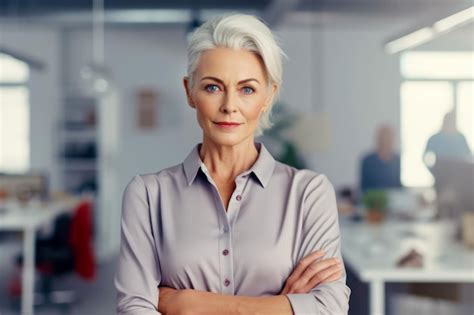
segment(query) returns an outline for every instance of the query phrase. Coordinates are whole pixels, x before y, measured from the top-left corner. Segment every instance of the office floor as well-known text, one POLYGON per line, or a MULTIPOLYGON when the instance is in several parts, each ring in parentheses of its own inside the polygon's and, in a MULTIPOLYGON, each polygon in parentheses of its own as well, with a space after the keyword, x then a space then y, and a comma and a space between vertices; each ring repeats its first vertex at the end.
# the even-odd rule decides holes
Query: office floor
MULTIPOLYGON (((74 275, 70 275, 62 277, 55 282, 54 286, 56 290, 67 289, 73 289, 77 295, 77 301, 68 313, 61 312, 59 308, 43 307, 35 309, 35 315, 61 315, 66 314, 71 315, 88 314, 92 315, 115 314, 115 290, 113 286, 113 278, 115 271, 115 259, 100 266, 97 275, 96 281, 90 283, 82 280, 74 275)), ((12 300, 7 293, 7 285, 11 277, 17 272, 15 269, 13 262, 14 257, 21 251, 21 243, 9 238, 8 240, 0 240, 0 315, 14 315, 19 314, 19 308, 12 306, 12 300)))

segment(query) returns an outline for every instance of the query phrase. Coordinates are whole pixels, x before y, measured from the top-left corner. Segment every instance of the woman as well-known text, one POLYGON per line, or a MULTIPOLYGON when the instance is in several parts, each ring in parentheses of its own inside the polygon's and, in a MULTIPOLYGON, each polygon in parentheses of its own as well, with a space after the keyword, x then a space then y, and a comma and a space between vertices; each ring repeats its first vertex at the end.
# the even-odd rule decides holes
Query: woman
POLYGON ((118 291, 118 314, 246 314, 346 314, 350 289, 345 284, 345 274, 340 253, 340 240, 334 191, 326 177, 307 170, 297 170, 274 160, 262 144, 254 142, 254 137, 271 125, 269 118, 273 102, 281 87, 282 68, 281 64, 282 54, 269 29, 255 17, 247 15, 229 15, 219 17, 204 24, 193 33, 188 46, 188 75, 183 81, 189 105, 196 110, 198 122, 203 132, 203 142, 194 148, 182 164, 151 174, 135 176, 124 192, 122 219, 122 244, 115 284, 118 291))

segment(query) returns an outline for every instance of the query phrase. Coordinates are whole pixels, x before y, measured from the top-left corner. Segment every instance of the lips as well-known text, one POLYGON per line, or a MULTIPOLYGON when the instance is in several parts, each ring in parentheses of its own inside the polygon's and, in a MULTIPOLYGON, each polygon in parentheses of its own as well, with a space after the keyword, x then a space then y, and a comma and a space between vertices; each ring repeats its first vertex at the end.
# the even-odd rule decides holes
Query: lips
POLYGON ((232 122, 217 122, 215 123, 221 126, 236 126, 240 125, 240 123, 232 122))
POLYGON ((237 128, 241 125, 241 123, 233 122, 215 122, 216 126, 222 130, 233 130, 237 128))

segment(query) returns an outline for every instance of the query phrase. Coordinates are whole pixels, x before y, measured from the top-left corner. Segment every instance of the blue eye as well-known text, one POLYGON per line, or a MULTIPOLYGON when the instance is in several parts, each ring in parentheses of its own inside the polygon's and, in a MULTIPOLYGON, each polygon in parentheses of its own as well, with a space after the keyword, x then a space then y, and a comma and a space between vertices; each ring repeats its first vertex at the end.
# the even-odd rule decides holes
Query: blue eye
POLYGON ((206 91, 211 92, 209 93, 213 93, 219 91, 219 87, 218 86, 213 84, 210 84, 205 87, 206 91))
POLYGON ((244 94, 250 94, 254 93, 254 89, 250 87, 244 87, 243 90, 244 94))

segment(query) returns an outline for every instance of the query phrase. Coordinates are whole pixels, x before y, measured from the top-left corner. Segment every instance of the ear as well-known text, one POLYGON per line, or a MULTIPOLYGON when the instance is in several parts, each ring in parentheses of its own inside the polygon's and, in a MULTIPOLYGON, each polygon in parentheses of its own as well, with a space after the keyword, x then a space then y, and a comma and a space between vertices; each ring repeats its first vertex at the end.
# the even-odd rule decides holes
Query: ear
POLYGON ((267 97, 265 101, 265 105, 263 107, 262 111, 263 113, 266 112, 272 103, 277 91, 277 87, 278 88, 276 84, 272 84, 271 89, 271 91, 269 91, 269 95, 267 97))
POLYGON ((190 84, 189 77, 185 76, 183 79, 183 83, 185 90, 188 103, 188 105, 192 107, 193 108, 195 108, 194 102, 192 98, 192 96, 190 84))

